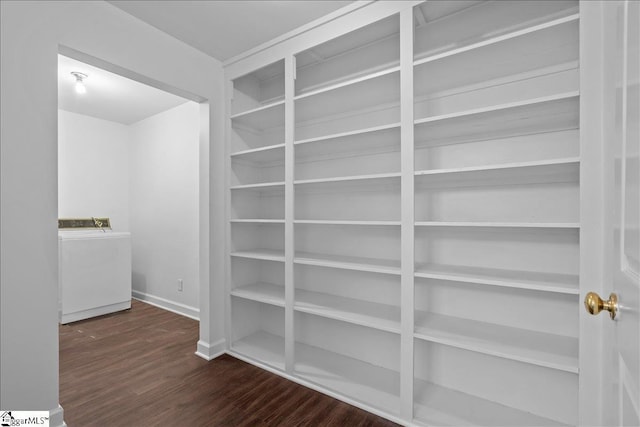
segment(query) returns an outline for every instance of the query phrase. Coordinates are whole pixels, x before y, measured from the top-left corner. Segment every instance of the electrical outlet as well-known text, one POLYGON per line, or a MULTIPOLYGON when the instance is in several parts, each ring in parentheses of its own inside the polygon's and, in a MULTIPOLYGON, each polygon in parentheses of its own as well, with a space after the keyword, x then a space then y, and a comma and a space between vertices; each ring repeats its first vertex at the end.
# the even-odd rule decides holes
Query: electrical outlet
POLYGON ((180 292, 184 291, 183 290, 183 281, 182 279, 178 279, 178 283, 177 290, 180 292))

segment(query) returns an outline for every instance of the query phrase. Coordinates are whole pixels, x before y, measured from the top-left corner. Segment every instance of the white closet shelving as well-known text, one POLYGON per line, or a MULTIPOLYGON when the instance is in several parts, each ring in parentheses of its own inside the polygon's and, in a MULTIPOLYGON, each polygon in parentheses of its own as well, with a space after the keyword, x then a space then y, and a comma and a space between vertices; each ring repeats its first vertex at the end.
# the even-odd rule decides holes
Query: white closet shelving
POLYGON ((330 37, 322 29, 259 53, 245 66, 233 66, 229 120, 228 331, 232 354, 401 423, 425 425, 573 425, 578 423, 580 172, 579 10, 577 1, 442 1, 434 2, 375 2, 360 9, 362 24, 329 22, 325 25, 338 33, 330 37))
POLYGON ((578 362, 578 326, 577 307, 579 256, 579 158, 578 11, 575 2, 494 2, 470 3, 462 2, 427 2, 415 8, 416 23, 414 51, 415 217, 415 301, 414 418, 421 423, 536 425, 577 423, 578 362), (544 396, 531 390, 545 390, 544 396))
POLYGON ((229 332, 232 350, 239 354, 259 360, 275 369, 284 369, 284 346, 280 344, 284 336, 284 125, 284 61, 281 60, 234 80, 231 110, 229 173, 230 204, 229 215, 230 278, 231 282, 229 303, 232 328, 229 332))

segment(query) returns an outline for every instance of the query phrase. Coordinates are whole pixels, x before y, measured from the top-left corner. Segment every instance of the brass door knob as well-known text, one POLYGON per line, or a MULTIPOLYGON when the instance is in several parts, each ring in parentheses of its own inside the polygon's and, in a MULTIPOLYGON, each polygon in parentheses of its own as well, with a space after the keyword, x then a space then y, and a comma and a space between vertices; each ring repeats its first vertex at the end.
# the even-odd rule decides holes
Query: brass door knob
POLYGON ((602 300, 598 294, 594 292, 589 292, 586 296, 584 302, 585 307, 588 312, 593 315, 597 315, 603 310, 609 311, 611 319, 615 319, 617 314, 618 306, 618 298, 615 293, 611 293, 607 301, 602 300))

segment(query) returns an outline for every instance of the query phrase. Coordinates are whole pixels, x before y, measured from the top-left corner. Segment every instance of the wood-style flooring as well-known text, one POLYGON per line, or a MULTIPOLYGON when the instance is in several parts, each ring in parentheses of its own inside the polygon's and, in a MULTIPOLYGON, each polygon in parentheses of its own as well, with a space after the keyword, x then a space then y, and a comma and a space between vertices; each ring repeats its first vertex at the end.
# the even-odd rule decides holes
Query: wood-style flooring
POLYGON ((227 355, 207 362, 194 354, 198 336, 198 322, 138 301, 133 300, 131 310, 60 326, 60 402, 64 409, 64 417, 68 427, 101 426, 190 426, 396 426, 389 421, 292 382, 227 355))

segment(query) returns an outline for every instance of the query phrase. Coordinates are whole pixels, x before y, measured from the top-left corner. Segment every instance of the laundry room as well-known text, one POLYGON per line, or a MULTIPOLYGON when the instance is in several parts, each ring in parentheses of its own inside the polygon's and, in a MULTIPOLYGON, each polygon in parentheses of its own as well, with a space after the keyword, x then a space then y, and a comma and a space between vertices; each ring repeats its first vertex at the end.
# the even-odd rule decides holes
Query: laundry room
POLYGON ((132 297, 197 320, 199 316, 198 228, 199 184, 199 104, 187 99, 66 56, 58 55, 58 197, 60 282, 59 313, 62 324, 130 308, 132 297))

